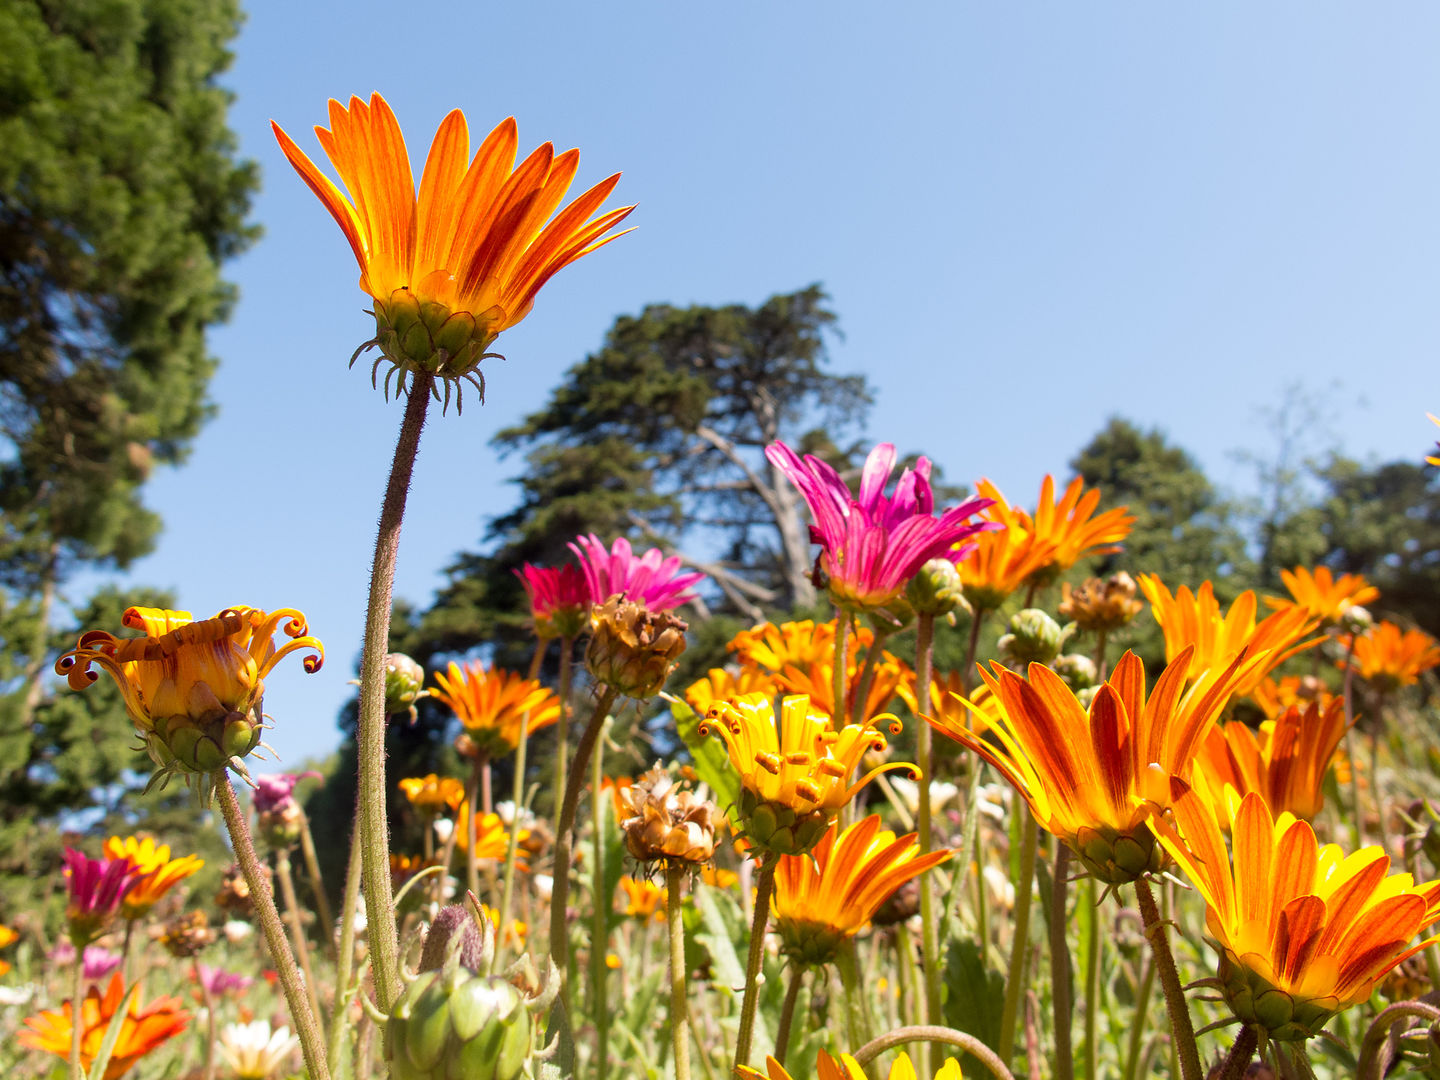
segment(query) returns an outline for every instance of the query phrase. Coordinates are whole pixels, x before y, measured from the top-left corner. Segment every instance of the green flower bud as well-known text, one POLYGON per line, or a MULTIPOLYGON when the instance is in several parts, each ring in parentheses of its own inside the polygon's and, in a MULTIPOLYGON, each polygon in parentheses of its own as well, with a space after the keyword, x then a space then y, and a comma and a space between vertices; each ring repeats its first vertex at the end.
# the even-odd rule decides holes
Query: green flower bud
POLYGON ((1031 608, 1020 612, 1011 618, 1009 625, 1010 632, 999 638, 998 646, 1005 659, 1016 664, 1035 662, 1048 665, 1058 656, 1069 635, 1044 611, 1031 608))
POLYGON ((1127 884, 1146 874, 1158 872, 1165 864, 1166 854, 1148 827, 1142 825, 1130 833, 1120 833, 1108 828, 1099 830, 1086 827, 1079 828, 1072 847, 1086 868, 1098 879, 1108 884, 1127 884))
POLYGON ((1096 687, 1098 674, 1095 664, 1089 657, 1082 654, 1066 654, 1057 658, 1050 666, 1073 691, 1079 691, 1096 687))
POLYGON ((969 606, 965 599, 963 586, 958 569, 950 560, 940 558, 927 561, 907 585, 904 596, 911 608, 919 615, 944 616, 969 606))
POLYGON ((408 712, 413 723, 417 716, 415 702, 429 694, 424 688, 425 673, 423 667, 404 653, 389 653, 385 658, 384 664, 385 678, 385 711, 388 716, 408 712))
POLYGON ((742 787, 738 808, 741 836, 756 847, 774 854, 789 855, 801 855, 811 851, 827 830, 833 818, 824 811, 817 809, 802 813, 782 803, 763 799, 747 788, 742 787))

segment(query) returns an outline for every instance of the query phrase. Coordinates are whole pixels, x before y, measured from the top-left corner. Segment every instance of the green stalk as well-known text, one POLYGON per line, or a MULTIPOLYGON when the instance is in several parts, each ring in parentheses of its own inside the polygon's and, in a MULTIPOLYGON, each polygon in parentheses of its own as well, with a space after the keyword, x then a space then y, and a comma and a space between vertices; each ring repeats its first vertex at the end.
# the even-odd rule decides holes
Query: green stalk
MULTIPOLYGON (((491 970, 501 969, 501 958, 504 953, 506 930, 509 926, 516 867, 518 859, 519 824, 524 798, 528 736, 531 713, 527 712, 521 723, 516 751, 512 797, 514 809, 508 840, 499 915, 500 925, 497 929, 497 944, 491 970)), ((528 679, 536 680, 548 643, 548 639, 539 639, 530 667, 528 679)))
POLYGON ((852 1046, 864 1045, 870 1041, 867 1018, 868 1014, 862 1002, 862 989, 854 938, 848 938, 839 944, 835 953, 835 962, 843 988, 846 1012, 846 1030, 848 1043, 852 1046))
POLYGON ((1363 819, 1363 812, 1359 789, 1358 760, 1355 753, 1353 698, 1353 680, 1354 670, 1352 664, 1356 635, 1351 633, 1344 663, 1343 692, 1343 704, 1345 724, 1345 745, 1350 767, 1350 783, 1352 803, 1352 825, 1356 850, 1366 847, 1363 819))
POLYGON ((1168 942, 1168 936, 1152 891, 1146 879, 1142 877, 1134 882, 1144 925, 1144 932, 1151 945, 1157 971, 1165 997, 1171 1023, 1173 1049, 1178 1058, 1182 1080, 1202 1080, 1203 1074, 1200 1063, 1191 1017, 1168 942))
POLYGON ((832 677, 832 689, 833 705, 832 722, 837 729, 844 724, 844 718, 847 712, 848 666, 848 635, 850 618, 848 612, 837 607, 835 619, 834 654, 832 677))
MULTIPOLYGON (((1054 1080, 1073 1080, 1074 1072, 1072 1056, 1072 990, 1066 927, 1070 851, 1069 846, 1057 839, 1053 873, 1049 936, 1054 1023, 1054 1080)), ((1096 1080, 1092 1073, 1087 1080, 1096 1080)))
POLYGON ((1152 958, 1147 960, 1137 993, 1124 1071, 1122 1075, 1123 1080, 1137 1080, 1143 1047, 1143 1038, 1147 1028, 1147 1017, 1155 976, 1156 967, 1152 958))
POLYGON ((783 1066, 786 1059, 796 1005, 803 982, 803 977, 808 966, 804 961, 794 960, 789 966, 790 975, 778 1025, 774 1055, 775 1060, 783 1066))
POLYGON ((84 1029, 84 1000, 85 986, 83 972, 83 960, 84 944, 76 944, 75 949, 75 959, 72 980, 71 1015, 71 1043, 69 1057, 69 1070, 70 1080, 85 1080, 81 1054, 84 1029))
POLYGON ((759 864, 741 1016, 734 1065, 736 1069, 749 1063, 758 995, 757 981, 763 965, 764 939, 770 911, 771 899, 774 889, 774 876, 779 857, 772 855, 759 864))
POLYGON ((1090 931, 1086 945, 1086 1004, 1084 1038, 1084 1050, 1087 1080, 1098 1080, 1098 1034, 1097 1030, 1099 1009, 1101 954, 1103 947, 1100 916, 1094 876, 1087 878, 1084 902, 1089 909, 1090 931))
POLYGON ((335 930, 333 918, 325 891, 308 816, 302 810, 300 843, 302 856, 315 898, 316 910, 320 923, 322 934, 330 949, 335 947, 335 930))
POLYGON ((284 928, 254 848, 246 821, 226 771, 221 769, 212 774, 216 796, 231 838, 233 849, 250 891, 251 897, 300 1041, 304 1058, 311 1080, 331 1080, 321 1034, 302 987, 296 962, 287 941, 284 928))
POLYGON ((608 1070, 608 1042, 610 1009, 606 994, 606 956, 608 944, 608 917, 613 898, 604 895, 605 872, 603 823, 605 819, 602 803, 603 765, 605 746, 605 725, 603 721, 591 760, 593 865, 591 869, 592 889, 592 925, 589 955, 591 998, 596 1034, 596 1080, 605 1080, 608 1070))
POLYGON ((854 701, 850 703, 850 722, 861 725, 865 720, 866 705, 876 677, 877 661, 883 650, 884 644, 890 633, 876 629, 870 646, 867 650, 861 669, 854 701))
POLYGON ((358 908, 361 878, 361 847, 358 836, 352 836, 342 900, 340 936, 337 954, 336 988, 329 1040, 329 1059, 340 1063, 348 1022, 350 984, 355 950, 355 918, 358 908))
MULTIPOLYGON (((1002 1008, 998 1055, 1008 1068, 1013 1054, 1016 1030, 1028 943, 1032 884, 1034 880, 1038 849, 1038 825, 1027 804, 1020 809, 1023 813, 1019 871, 1015 881, 1015 899, 1012 947, 1002 1008)), ((980 884, 983 890, 983 873, 980 884)))
MULTIPOLYGON (((360 828, 371 959, 379 1008, 387 1013, 400 993, 398 934, 389 865, 384 696, 385 675, 384 660, 388 648, 395 570, 404 511, 434 378, 427 374, 414 374, 410 383, 405 410, 382 505, 371 577, 360 671, 360 694, 356 740, 359 765, 360 828)), ((317 1046, 319 1065, 324 1068, 323 1050, 317 1046)), ((322 1080, 312 1066, 312 1080, 322 1080)))
POLYGON ((317 985, 311 966, 296 894, 288 850, 282 849, 276 852, 276 876, 279 882, 296 955, 304 975, 305 987, 318 1030, 323 1027, 323 1017, 319 1001, 317 985))
MULTIPOLYGON (((564 791, 568 774, 567 767, 567 748, 570 719, 570 697, 575 637, 566 635, 561 641, 558 694, 561 706, 561 714, 557 722, 556 767, 554 792, 559 793, 564 791)), ((559 836, 562 808, 558 798, 555 806, 554 833, 559 836)))
POLYGON ((466 884, 469 891, 479 896, 479 874, 477 848, 476 816, 481 812, 480 789, 483 775, 488 769, 488 756, 482 751, 477 753, 473 765, 471 778, 467 787, 465 820, 456 824, 466 829, 466 884))
POLYGON ((689 1056, 690 1029, 684 953, 684 931, 681 913, 682 906, 681 893, 685 864, 677 860, 666 860, 667 916, 669 935, 669 967, 671 994, 669 1025, 671 1029, 673 1047, 675 1080, 690 1080, 689 1056))
MULTIPOLYGON (((920 614, 917 621, 916 654, 916 697, 921 714, 917 731, 917 764, 920 774, 918 788, 918 833, 919 853, 921 857, 933 850, 933 823, 930 786, 932 778, 932 729, 926 717, 931 710, 930 694, 932 678, 934 615, 920 614)), ((941 1008, 938 931, 932 874, 921 874, 918 882, 922 931, 921 945, 924 979, 924 1023, 931 1025, 942 1024, 941 1008)), ((933 1074, 930 1045, 923 1046, 922 1069, 927 1076, 933 1074)))
POLYGON ((206 1044, 202 1080, 214 1080, 216 1067, 215 1054, 217 1043, 217 1018, 214 998, 207 983, 201 976, 197 962, 194 966, 195 978, 200 987, 202 998, 207 1014, 207 1023, 206 1044))
POLYGON ((1219 1073, 1219 1080, 1243 1080, 1254 1053, 1258 1045, 1258 1037, 1253 1027, 1247 1024, 1243 1026, 1219 1073))
POLYGON ((617 690, 605 686, 579 743, 567 776, 555 844, 554 876, 550 917, 550 953, 563 979, 561 993, 568 1014, 574 1015, 569 996, 569 945, 566 914, 568 900, 572 837, 585 770, 605 719, 618 696, 617 690))

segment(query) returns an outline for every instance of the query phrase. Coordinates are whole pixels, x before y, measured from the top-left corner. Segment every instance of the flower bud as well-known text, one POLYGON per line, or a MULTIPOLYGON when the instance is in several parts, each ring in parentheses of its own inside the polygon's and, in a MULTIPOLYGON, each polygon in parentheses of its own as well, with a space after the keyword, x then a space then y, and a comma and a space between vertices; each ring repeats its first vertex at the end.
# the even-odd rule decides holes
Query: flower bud
POLYGON ((715 827, 720 815, 714 803, 701 798, 672 779, 662 767, 657 765, 624 791, 621 796, 629 815, 621 823, 630 855, 641 863, 664 859, 695 864, 708 863, 713 857, 715 845, 715 827))
POLYGON ((1082 654, 1066 654, 1057 658, 1050 666, 1071 689, 1077 692, 1095 687, 1097 683, 1098 674, 1094 661, 1089 657, 1082 654))
POLYGON ((1068 583, 1062 583, 1062 600, 1058 610, 1060 615, 1075 622, 1080 629, 1090 631, 1110 631, 1125 625, 1143 610, 1143 602, 1136 597, 1137 585, 1127 572, 1121 571, 1104 580, 1091 577, 1073 589, 1068 583))
POLYGON ((1371 628, 1374 622, 1373 617, 1366 608, 1360 605, 1351 605, 1341 614, 1339 622, 1342 632, 1349 634, 1363 634, 1371 628))
POLYGON ((963 594, 963 585, 958 569, 949 559, 935 558, 925 563, 907 585, 904 595, 905 599, 917 615, 943 616, 968 607, 963 594))
POLYGON ((998 646, 1003 656, 1012 663, 1023 664, 1035 662, 1048 665, 1058 656, 1068 636, 1046 612, 1033 608, 1023 610, 1012 617, 1009 623, 1009 633, 1001 636, 998 646))
POLYGON ((257 813, 257 827, 262 837, 272 850, 279 851, 287 849, 297 843, 301 835, 304 817, 302 808, 294 798, 288 798, 272 808, 257 813))
POLYGON ((159 938, 160 944, 176 959, 192 958, 201 950, 217 940, 217 932, 209 927, 208 919, 203 911, 197 910, 177 916, 166 923, 159 938))
POLYGON ((425 672, 421 665, 406 654, 400 653, 389 653, 385 658, 384 664, 385 680, 385 711, 388 716, 407 712, 412 723, 417 719, 415 703, 429 694, 424 690, 425 672))
POLYGON ((654 696, 677 665, 685 646, 686 622, 667 612, 650 613, 643 604, 627 602, 618 594, 593 609, 591 616, 592 633, 586 652, 587 668, 596 681, 632 698, 642 699, 654 696))
MULTIPOLYGON (((248 918, 253 912, 254 903, 249 886, 240 867, 236 863, 226 871, 220 888, 215 897, 215 903, 221 909, 239 917, 248 918)), ((268 884, 272 872, 268 866, 261 866, 268 884)))

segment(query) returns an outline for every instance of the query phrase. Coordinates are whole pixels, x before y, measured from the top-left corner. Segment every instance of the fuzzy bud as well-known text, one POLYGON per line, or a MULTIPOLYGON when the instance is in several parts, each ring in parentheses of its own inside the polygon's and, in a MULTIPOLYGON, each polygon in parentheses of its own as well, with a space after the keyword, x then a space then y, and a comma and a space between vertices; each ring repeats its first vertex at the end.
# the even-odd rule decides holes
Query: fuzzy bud
POLYGON ((1001 636, 998 646, 1003 656, 1012 663, 1023 664, 1034 662, 1049 664, 1056 658, 1069 635, 1045 611, 1031 608, 1017 613, 1009 622, 1009 633, 1001 636))
POLYGON ((197 910, 178 916, 166 923, 159 938, 160 944, 176 959, 190 958, 217 940, 217 932, 209 927, 208 919, 203 911, 197 910))
POLYGON ((667 612, 652 613, 641 603, 627 602, 618 593, 591 611, 592 634, 586 651, 587 668, 596 681, 632 698, 645 699, 657 694, 685 649, 686 622, 667 612))
POLYGON ((963 586, 958 569, 949 559, 935 558, 925 563, 907 585, 904 595, 905 599, 917 615, 944 616, 968 607, 963 594, 963 586))
POLYGON ((412 723, 417 717, 416 702, 429 694, 424 689, 425 672, 422 666, 404 653, 389 653, 385 658, 384 664, 385 680, 385 711, 387 715, 408 713, 412 723))
POLYGON ((1096 686, 1098 675, 1094 660, 1082 654, 1066 654, 1057 658, 1050 666, 1073 691, 1087 690, 1096 686))

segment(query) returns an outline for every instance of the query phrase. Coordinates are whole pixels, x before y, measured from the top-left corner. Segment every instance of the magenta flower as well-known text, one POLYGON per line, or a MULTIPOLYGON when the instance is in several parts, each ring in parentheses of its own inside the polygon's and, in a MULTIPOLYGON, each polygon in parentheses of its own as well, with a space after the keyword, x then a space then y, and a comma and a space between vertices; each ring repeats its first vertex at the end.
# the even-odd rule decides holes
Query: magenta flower
POLYGON ((143 876, 129 859, 91 859, 75 849, 67 847, 64 854, 64 874, 67 880, 68 900, 66 911, 71 941, 79 949, 100 935, 118 911, 124 898, 143 876))
POLYGON ((926 562, 940 557, 957 563, 975 548, 963 542, 971 536, 998 526, 968 520, 991 504, 992 500, 972 497, 934 518, 929 459, 920 457, 914 470, 904 469, 889 497, 883 493, 897 458, 893 443, 879 443, 866 458, 857 498, 831 466, 814 456, 801 457, 779 440, 766 448, 766 459, 787 476, 804 497, 815 521, 810 530, 812 542, 823 545, 821 565, 828 577, 831 599, 840 607, 856 611, 876 610, 892 603, 926 562))
POLYGON ((537 635, 542 640, 577 636, 584 628, 592 600, 589 583, 580 568, 568 563, 557 568, 537 567, 527 563, 522 570, 513 571, 524 586, 530 601, 532 619, 537 635))
POLYGON ((90 945, 83 950, 82 968, 83 978, 88 982, 102 982, 120 967, 123 957, 100 946, 90 945))
POLYGON ((682 561, 677 557, 665 558, 657 547, 636 558, 626 538, 617 538, 608 551, 596 535, 579 536, 569 546, 579 558, 588 586, 592 604, 602 604, 613 595, 623 594, 628 601, 642 602, 650 612, 670 610, 696 598, 690 588, 706 576, 698 572, 678 574, 682 561))
POLYGON ((229 992, 242 993, 253 983, 252 977, 229 972, 219 968, 213 968, 200 962, 195 965, 197 978, 211 998, 218 998, 229 992))
POLYGON ((320 773, 313 771, 308 771, 300 774, 260 774, 255 777, 255 785, 252 801, 257 814, 277 810, 292 800, 293 790, 300 781, 307 778, 324 779, 320 773))

